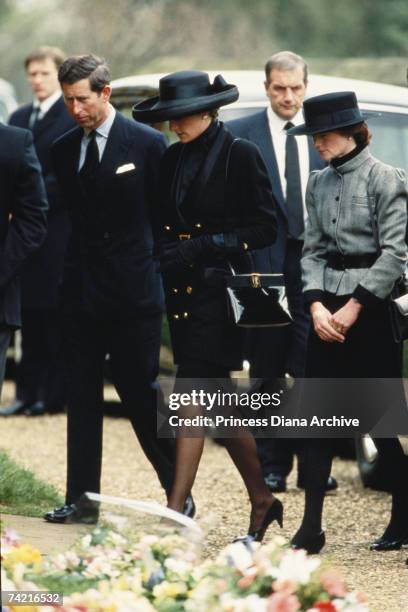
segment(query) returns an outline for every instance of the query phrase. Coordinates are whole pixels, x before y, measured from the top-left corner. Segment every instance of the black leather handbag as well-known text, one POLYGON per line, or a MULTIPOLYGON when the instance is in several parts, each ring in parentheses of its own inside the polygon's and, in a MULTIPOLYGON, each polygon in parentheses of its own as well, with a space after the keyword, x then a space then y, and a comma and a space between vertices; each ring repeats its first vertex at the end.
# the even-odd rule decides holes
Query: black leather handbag
MULTIPOLYGON (((231 274, 225 277, 228 304, 231 321, 238 326, 250 328, 259 327, 279 327, 289 325, 292 321, 287 302, 284 279, 284 275, 279 273, 272 274, 252 272, 240 274, 235 271, 231 264, 229 264, 231 274)), ((227 183, 230 157, 234 143, 241 139, 237 138, 232 141, 227 156, 225 178, 227 183)), ((253 268, 252 256, 247 252, 251 264, 253 268)))
POLYGON ((236 274, 232 271, 231 275, 226 280, 226 287, 231 319, 237 325, 241 327, 279 327, 289 325, 292 321, 287 302, 283 274, 260 274, 256 273, 244 274, 236 274))

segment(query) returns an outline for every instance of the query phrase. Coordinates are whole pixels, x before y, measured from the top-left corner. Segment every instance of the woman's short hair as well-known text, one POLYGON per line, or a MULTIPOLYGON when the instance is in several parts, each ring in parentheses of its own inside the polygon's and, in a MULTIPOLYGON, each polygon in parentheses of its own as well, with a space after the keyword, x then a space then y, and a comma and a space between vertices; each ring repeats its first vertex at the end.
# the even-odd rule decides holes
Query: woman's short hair
POLYGON ((353 138, 358 146, 365 146, 369 144, 372 138, 372 135, 369 130, 366 122, 362 122, 353 126, 338 129, 336 131, 344 136, 349 136, 353 138))

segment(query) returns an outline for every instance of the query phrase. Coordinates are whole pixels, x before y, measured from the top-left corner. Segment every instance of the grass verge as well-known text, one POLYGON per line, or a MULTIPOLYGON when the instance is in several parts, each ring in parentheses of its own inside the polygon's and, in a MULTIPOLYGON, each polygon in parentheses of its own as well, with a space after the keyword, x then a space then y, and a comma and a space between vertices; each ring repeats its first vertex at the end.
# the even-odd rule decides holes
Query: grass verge
POLYGON ((36 478, 34 474, 30 471, 21 467, 9 457, 5 451, 0 451, 0 512, 6 514, 12 514, 36 517, 41 517, 44 512, 55 506, 62 505, 63 500, 55 488, 55 487, 36 478))

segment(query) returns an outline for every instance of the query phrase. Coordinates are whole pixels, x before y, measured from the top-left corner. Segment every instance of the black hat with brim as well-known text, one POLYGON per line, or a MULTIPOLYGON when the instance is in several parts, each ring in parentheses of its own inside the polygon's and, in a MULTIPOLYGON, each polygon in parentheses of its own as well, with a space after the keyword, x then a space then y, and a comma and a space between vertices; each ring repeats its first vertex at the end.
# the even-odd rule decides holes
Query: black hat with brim
POLYGON ((159 95, 140 102, 133 107, 132 114, 135 120, 146 123, 154 123, 190 115, 217 108, 232 103, 238 99, 239 95, 237 87, 226 82, 221 75, 217 75, 211 84, 207 73, 199 71, 180 71, 167 75, 159 80, 159 95))
POLYGON ((287 130, 287 134, 292 135, 311 135, 333 131, 343 128, 351 127, 363 122, 368 119, 379 116, 379 113, 368 113, 360 111, 355 93, 351 91, 337 92, 312 97, 306 100, 303 105, 303 111, 305 123, 291 128, 287 130))

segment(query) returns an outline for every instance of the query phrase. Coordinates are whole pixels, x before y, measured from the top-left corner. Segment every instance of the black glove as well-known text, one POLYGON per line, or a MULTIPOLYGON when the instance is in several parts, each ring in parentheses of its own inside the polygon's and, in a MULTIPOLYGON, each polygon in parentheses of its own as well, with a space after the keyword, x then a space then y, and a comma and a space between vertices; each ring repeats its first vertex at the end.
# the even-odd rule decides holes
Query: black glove
POLYGON ((183 265, 191 265, 200 255, 210 252, 221 255, 225 254, 241 252, 246 249, 244 245, 238 246, 238 240, 235 234, 225 234, 205 235, 195 238, 165 245, 160 256, 160 267, 163 272, 173 267, 183 265))
POLYGON ((178 242, 170 243, 164 246, 163 250, 160 256, 160 266, 162 271, 165 271, 173 267, 191 265, 201 254, 215 249, 211 235, 205 235, 199 237, 178 242))

